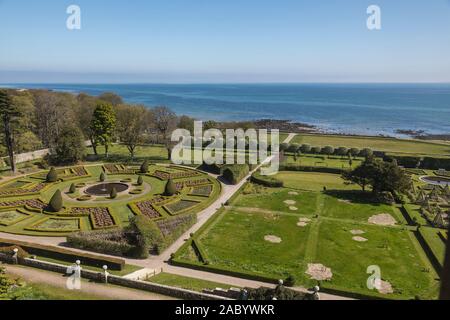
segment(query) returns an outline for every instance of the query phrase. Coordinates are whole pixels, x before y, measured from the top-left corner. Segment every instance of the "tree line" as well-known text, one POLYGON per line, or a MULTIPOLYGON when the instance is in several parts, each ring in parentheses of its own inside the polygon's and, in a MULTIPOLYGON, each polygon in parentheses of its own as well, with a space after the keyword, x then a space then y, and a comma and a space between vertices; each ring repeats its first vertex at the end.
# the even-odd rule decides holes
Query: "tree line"
POLYGON ((136 105, 126 104, 121 97, 113 93, 104 93, 98 96, 93 96, 82 93, 75 95, 68 93, 54 92, 46 90, 13 90, 5 89, 0 91, 0 137, 3 142, 0 146, 0 157, 8 156, 11 169, 14 173, 16 169, 14 154, 28 152, 48 148, 52 150, 52 160, 57 164, 67 164, 76 163, 84 157, 86 141, 91 143, 93 154, 98 155, 101 151, 108 158, 111 143, 120 142, 126 146, 132 158, 135 154, 136 147, 141 144, 162 144, 166 146, 169 158, 171 149, 170 135, 174 129, 178 127, 190 130, 195 119, 185 116, 178 117, 172 110, 164 106, 149 108, 142 105, 136 105))

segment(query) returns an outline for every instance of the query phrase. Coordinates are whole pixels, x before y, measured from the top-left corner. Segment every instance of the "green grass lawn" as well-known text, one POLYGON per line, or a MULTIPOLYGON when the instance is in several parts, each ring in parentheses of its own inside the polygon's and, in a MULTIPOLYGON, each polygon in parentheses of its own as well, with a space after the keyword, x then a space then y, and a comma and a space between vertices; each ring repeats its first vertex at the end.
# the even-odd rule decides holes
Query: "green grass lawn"
POLYGON ((436 298, 439 282, 435 280, 436 275, 429 263, 417 249, 418 243, 414 244, 415 240, 411 232, 402 229, 363 225, 324 221, 320 226, 314 263, 320 263, 330 268, 333 273, 333 278, 327 285, 334 287, 357 292, 370 293, 365 284, 368 277, 367 268, 372 265, 380 266, 382 279, 390 282, 396 293, 393 295, 403 298, 413 298, 417 295, 423 298, 436 298), (351 229, 359 229, 367 232, 361 236, 367 238, 368 242, 357 242, 352 239, 351 229))
POLYGON ((147 281, 159 284, 164 285, 181 288, 194 291, 201 292, 205 289, 213 290, 214 289, 219 288, 227 290, 233 287, 235 288, 237 287, 226 284, 215 282, 194 278, 183 276, 167 273, 160 273, 156 275, 147 279, 147 281))
POLYGON ((293 190, 282 188, 283 189, 271 188, 265 188, 263 189, 258 189, 256 194, 240 194, 239 196, 233 204, 235 206, 251 208, 257 208, 266 210, 287 212, 296 213, 303 215, 315 215, 317 208, 317 204, 318 194, 313 192, 293 192, 297 194, 292 194, 293 190), (295 201, 295 204, 287 204, 283 201, 295 201), (299 210, 290 210, 291 206, 295 207, 299 210))
POLYGON ((436 257, 441 265, 442 267, 444 264, 446 246, 444 242, 440 237, 438 234, 440 230, 440 229, 429 227, 421 227, 420 231, 426 241, 430 247, 433 253, 436 257))
POLYGON ((340 169, 348 169, 355 168, 360 165, 363 160, 359 158, 352 159, 352 166, 350 166, 348 157, 343 157, 333 156, 329 157, 324 155, 302 155, 294 159, 293 155, 286 156, 283 164, 290 165, 308 166, 315 167, 324 167, 340 169))
POLYGON ((283 171, 274 176, 278 179, 283 181, 285 187, 294 189, 312 191, 322 191, 324 186, 325 187, 330 190, 360 190, 359 186, 346 184, 340 175, 321 173, 299 172, 293 172, 283 171))
POLYGON ((372 203, 369 194, 365 194, 351 186, 345 185, 338 175, 315 173, 293 172, 282 172, 276 177, 284 182, 287 187, 275 189, 262 187, 251 184, 232 202, 232 207, 216 215, 213 220, 195 235, 195 244, 201 249, 198 253, 193 246, 184 246, 177 254, 178 259, 188 263, 199 264, 199 253, 203 259, 208 261, 206 268, 231 270, 250 275, 258 275, 274 279, 284 279, 289 275, 294 275, 297 285, 309 287, 318 283, 305 273, 309 263, 320 263, 331 269, 333 274, 332 280, 320 284, 325 287, 372 296, 391 298, 411 299, 417 296, 424 298, 436 298, 438 290, 437 276, 427 257, 398 208, 394 206, 372 203), (387 281, 394 287, 394 294, 385 295, 368 289, 366 285, 368 276, 367 268, 372 265, 380 266, 383 280, 387 281), (396 226, 385 227, 367 223, 370 217, 382 213, 390 214, 397 222, 396 226), (357 242, 353 238, 352 230, 362 230, 367 242, 357 242), (284 201, 293 200, 299 212, 291 211, 284 201), (306 226, 297 225, 303 217, 311 219, 306 226), (278 243, 267 241, 266 236, 275 236, 278 243), (323 186, 327 187, 328 192, 322 192, 323 186))
POLYGON ((424 155, 439 155, 448 156, 450 153, 450 144, 428 142, 417 140, 405 140, 392 138, 372 137, 344 136, 334 135, 306 134, 302 134, 296 136, 291 143, 308 144, 315 146, 325 146, 330 145, 336 147, 354 147, 362 149, 363 148, 370 148, 374 150, 395 153, 402 153, 424 155))

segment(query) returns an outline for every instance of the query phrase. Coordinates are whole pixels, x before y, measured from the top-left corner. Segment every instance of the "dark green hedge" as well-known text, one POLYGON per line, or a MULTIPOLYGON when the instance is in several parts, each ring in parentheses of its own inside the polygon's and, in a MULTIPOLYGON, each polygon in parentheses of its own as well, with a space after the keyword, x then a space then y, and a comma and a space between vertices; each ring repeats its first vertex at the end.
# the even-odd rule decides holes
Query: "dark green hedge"
POLYGON ((222 177, 234 185, 237 184, 250 173, 250 169, 249 165, 245 164, 241 165, 240 164, 236 164, 234 165, 227 165, 223 167, 222 168, 221 173, 222 177))
POLYGON ((17 245, 30 254, 65 261, 73 264, 76 260, 80 260, 83 264, 100 268, 104 265, 108 265, 111 270, 122 270, 125 265, 125 260, 116 258, 104 257, 92 254, 77 252, 63 248, 46 246, 38 244, 34 244, 22 241, 3 239, 0 238, 0 246, 6 246, 17 245))
POLYGON ((252 175, 251 180, 252 182, 258 184, 268 187, 277 188, 282 188, 284 185, 283 181, 281 181, 271 176, 264 176, 259 173, 260 172, 256 172, 252 175))

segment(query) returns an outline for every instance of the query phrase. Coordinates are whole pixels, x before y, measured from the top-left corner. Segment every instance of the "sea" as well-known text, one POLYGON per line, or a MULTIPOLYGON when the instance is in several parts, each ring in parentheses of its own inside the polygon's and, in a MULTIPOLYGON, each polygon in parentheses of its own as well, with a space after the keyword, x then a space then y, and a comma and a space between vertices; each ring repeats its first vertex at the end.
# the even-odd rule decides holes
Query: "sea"
POLYGON ((2 87, 11 87, 29 89, 46 89, 74 93, 82 92, 93 95, 98 95, 104 92, 113 92, 121 96, 127 103, 142 104, 149 107, 160 106, 167 106, 180 115, 184 114, 200 120, 233 121, 241 121, 265 119, 288 120, 313 125, 323 132, 345 134, 402 136, 397 130, 422 131, 427 134, 450 134, 450 84, 3 84, 2 87))

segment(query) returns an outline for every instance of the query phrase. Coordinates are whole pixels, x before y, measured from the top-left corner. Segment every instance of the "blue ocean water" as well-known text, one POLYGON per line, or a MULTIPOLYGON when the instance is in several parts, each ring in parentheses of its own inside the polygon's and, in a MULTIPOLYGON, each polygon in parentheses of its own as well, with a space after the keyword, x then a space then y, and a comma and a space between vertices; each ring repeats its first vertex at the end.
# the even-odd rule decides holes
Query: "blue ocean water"
POLYGON ((44 88, 75 93, 84 92, 95 96, 107 91, 115 92, 124 98, 127 103, 143 104, 150 107, 160 105, 168 106, 178 114, 185 114, 203 120, 224 120, 229 121, 252 120, 265 118, 289 120, 315 125, 326 131, 351 134, 394 135, 397 129, 408 130, 423 130, 430 134, 450 134, 450 84, 179 84, 21 84, 11 86, 23 88, 44 88))

